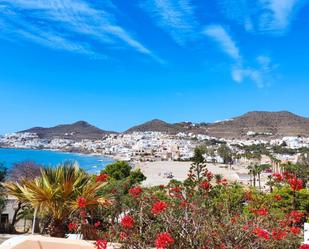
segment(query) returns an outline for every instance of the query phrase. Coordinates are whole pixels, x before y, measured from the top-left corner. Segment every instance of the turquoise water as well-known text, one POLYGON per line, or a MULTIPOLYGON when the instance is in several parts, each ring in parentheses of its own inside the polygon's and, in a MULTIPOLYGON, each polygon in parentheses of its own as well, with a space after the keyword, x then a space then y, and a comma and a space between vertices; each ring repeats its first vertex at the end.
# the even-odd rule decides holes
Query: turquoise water
POLYGON ((0 162, 5 164, 6 167, 11 167, 14 163, 18 162, 27 161, 33 161, 39 164, 46 166, 55 166, 66 161, 75 161, 84 169, 91 173, 97 173, 107 165, 113 161, 112 159, 100 156, 84 155, 82 154, 53 151, 24 149, 12 149, 0 148, 0 162))

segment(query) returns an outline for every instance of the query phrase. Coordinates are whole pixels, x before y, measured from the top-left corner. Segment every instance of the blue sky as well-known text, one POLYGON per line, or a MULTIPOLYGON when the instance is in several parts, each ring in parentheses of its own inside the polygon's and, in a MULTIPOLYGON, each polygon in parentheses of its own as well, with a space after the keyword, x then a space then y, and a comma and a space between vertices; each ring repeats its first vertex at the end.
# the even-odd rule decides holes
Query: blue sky
POLYGON ((104 129, 122 131, 133 125, 155 118, 163 119, 169 122, 187 121, 208 122, 225 119, 254 110, 265 110, 270 111, 287 110, 309 117, 309 103, 308 99, 309 85, 309 0, 219 0, 215 1, 193 0, 0 0, 0 133, 10 132, 36 126, 49 126, 81 120, 86 120, 104 129))

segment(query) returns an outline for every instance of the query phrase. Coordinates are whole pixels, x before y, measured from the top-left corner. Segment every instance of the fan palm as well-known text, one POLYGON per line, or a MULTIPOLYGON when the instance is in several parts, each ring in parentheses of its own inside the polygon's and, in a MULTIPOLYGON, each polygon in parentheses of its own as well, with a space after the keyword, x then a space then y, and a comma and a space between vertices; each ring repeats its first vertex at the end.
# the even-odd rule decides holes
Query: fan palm
POLYGON ((96 182, 94 178, 90 176, 76 165, 71 163, 66 163, 55 168, 46 168, 41 170, 42 176, 32 180, 24 180, 20 183, 14 182, 5 183, 4 185, 10 194, 16 197, 22 202, 30 204, 33 208, 38 210, 43 215, 47 215, 51 216, 52 220, 49 226, 49 232, 52 237, 65 237, 66 223, 70 214, 79 209, 77 201, 78 197, 82 197, 86 199, 86 204, 87 208, 91 208, 105 200, 98 195, 98 190, 106 184, 101 182, 96 182))

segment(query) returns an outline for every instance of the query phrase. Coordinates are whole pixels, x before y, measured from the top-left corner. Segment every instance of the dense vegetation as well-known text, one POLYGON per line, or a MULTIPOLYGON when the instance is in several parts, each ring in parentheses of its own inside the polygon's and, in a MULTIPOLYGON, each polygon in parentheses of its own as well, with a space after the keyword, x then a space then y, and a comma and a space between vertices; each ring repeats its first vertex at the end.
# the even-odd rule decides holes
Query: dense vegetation
MULTIPOLYGON (((236 183, 230 183, 219 175, 215 176, 207 170, 206 163, 204 158, 205 148, 196 148, 193 161, 187 180, 180 182, 173 180, 166 186, 159 186, 148 188, 144 188, 139 185, 146 177, 138 170, 133 170, 126 162, 117 162, 108 166, 97 176, 90 175, 72 165, 67 165, 53 169, 42 169, 42 175, 33 182, 26 179, 19 183, 6 183, 5 187, 23 203, 30 205, 39 211, 39 217, 43 220, 48 218, 49 222, 48 232, 53 236, 63 237, 66 233, 82 233, 85 239, 95 239, 97 249, 105 249, 108 241, 121 243, 122 248, 145 248, 149 247, 164 248, 194 248, 259 249, 278 248, 295 249, 300 248, 303 231, 303 223, 308 220, 309 204, 309 191, 306 187, 308 174, 303 176, 305 168, 290 164, 285 166, 283 174, 273 174, 268 181, 270 192, 261 192, 258 188, 252 187, 248 188, 236 183)), ((250 169, 255 172, 257 177, 259 170, 265 169, 268 165, 259 165, 250 169)), ((222 153, 231 153, 226 147, 222 147, 222 153)), ((302 158, 303 162, 308 159, 302 158)))

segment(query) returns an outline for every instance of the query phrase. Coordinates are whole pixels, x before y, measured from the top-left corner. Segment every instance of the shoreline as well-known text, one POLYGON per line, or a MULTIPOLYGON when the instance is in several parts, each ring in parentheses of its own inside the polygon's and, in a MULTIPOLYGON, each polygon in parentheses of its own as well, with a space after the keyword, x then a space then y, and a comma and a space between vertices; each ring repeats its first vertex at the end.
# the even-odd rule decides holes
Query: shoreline
POLYGON ((45 151, 58 152, 72 154, 80 155, 85 156, 91 156, 102 157, 114 160, 117 161, 116 156, 109 155, 105 155, 98 153, 90 152, 72 151, 57 149, 43 149, 35 148, 17 147, 11 147, 5 146, 7 147, 0 146, 0 149, 9 149, 24 150, 41 151, 45 151))

